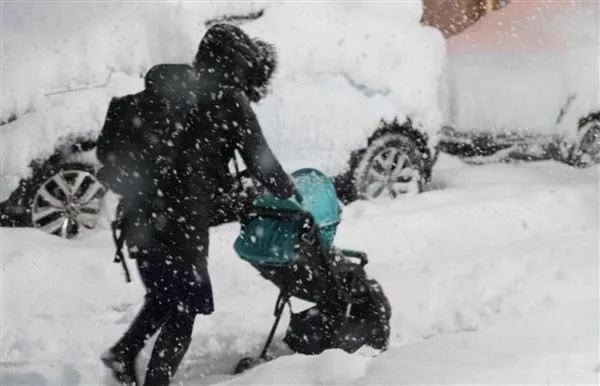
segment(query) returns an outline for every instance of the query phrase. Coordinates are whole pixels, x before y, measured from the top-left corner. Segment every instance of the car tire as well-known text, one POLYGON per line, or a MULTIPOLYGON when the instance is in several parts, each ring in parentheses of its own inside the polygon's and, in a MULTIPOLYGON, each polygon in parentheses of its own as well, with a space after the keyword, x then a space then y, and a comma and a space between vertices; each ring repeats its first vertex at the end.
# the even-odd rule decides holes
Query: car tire
POLYGON ((373 140, 361 155, 353 173, 354 187, 357 199, 370 200, 385 197, 394 198, 407 194, 416 194, 422 192, 426 183, 425 162, 420 150, 414 141, 402 133, 391 132, 382 135, 373 140))
POLYGON ((53 167, 51 166, 45 168, 37 174, 29 191, 29 225, 42 230, 47 233, 69 239, 80 235, 85 228, 90 229, 95 227, 103 204, 103 200, 107 190, 94 174, 95 170, 92 166, 81 163, 68 163, 53 167))
POLYGON ((582 121, 579 130, 581 134, 581 138, 574 151, 572 157, 572 164, 578 167, 585 168, 600 163, 600 115, 593 115, 582 121))

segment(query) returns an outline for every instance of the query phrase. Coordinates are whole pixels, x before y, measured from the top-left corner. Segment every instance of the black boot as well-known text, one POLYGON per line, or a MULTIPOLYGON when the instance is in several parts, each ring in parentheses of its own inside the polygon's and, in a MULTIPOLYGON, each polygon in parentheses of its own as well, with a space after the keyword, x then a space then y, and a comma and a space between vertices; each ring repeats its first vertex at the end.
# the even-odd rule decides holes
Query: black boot
POLYGON ((120 340, 111 348, 104 353, 101 357, 102 362, 112 371, 114 377, 124 386, 140 386, 135 366, 137 357, 143 348, 147 340, 154 335, 167 318, 170 309, 156 300, 146 296, 146 299, 141 309, 129 328, 120 340))
POLYGON ((123 386, 140 386, 135 367, 135 358, 132 359, 128 357, 122 357, 111 349, 105 352, 101 357, 101 359, 104 364, 112 373, 114 378, 123 386))
POLYGON ((193 330, 195 315, 188 314, 183 312, 172 312, 163 326, 154 346, 152 354, 149 361, 144 386, 168 386, 170 382, 180 365, 190 345, 193 330))

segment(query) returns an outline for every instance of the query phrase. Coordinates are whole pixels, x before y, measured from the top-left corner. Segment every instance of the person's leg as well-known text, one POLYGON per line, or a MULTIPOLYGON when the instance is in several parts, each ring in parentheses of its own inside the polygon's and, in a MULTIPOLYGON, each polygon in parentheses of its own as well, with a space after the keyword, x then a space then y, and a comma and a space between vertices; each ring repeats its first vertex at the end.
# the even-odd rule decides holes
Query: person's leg
POLYGON ((156 299, 147 296, 141 309, 132 323, 129 328, 117 343, 102 355, 102 360, 106 366, 110 369, 117 380, 125 385, 140 385, 136 373, 135 366, 136 358, 143 348, 147 340, 151 338, 165 321, 171 309, 156 299))
POLYGON ((180 365, 190 345, 194 326, 195 314, 177 311, 173 311, 163 326, 155 343, 148 365, 144 386, 168 386, 170 382, 180 365))
POLYGON ((158 270, 152 277, 161 277, 161 285, 154 284, 158 279, 149 280, 148 286, 163 298, 169 299, 171 303, 171 312, 163 325, 155 343, 147 368, 144 386, 168 386, 182 361, 190 345, 193 331, 195 316, 212 312, 212 290, 206 265, 206 257, 208 253, 208 222, 211 206, 206 204, 203 198, 191 195, 181 202, 168 203, 175 209, 170 222, 163 230, 154 234, 160 245, 164 265, 157 265, 158 270), (178 221, 181 215, 186 220, 183 224, 178 221))

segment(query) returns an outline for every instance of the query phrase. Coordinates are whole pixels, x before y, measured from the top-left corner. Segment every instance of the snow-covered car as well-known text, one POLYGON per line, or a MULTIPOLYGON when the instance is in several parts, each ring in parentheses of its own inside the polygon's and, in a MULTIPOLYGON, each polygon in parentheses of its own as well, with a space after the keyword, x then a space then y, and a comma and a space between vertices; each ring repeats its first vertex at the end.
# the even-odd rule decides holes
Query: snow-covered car
POLYGON ((587 166, 600 160, 600 2, 540 0, 542 1, 511 0, 504 8, 491 12, 465 31, 449 39, 447 43, 446 99, 445 111, 448 125, 440 141, 440 147, 443 151, 474 159, 489 158, 555 159, 579 166, 587 166))
POLYGON ((6 35, 3 39, 3 60, 2 151, 2 225, 36 226, 50 233, 69 237, 78 233, 82 226, 92 227, 100 211, 105 191, 94 175, 99 166, 94 153, 95 140, 102 126, 109 101, 113 96, 136 92, 143 88, 143 76, 150 66, 159 63, 191 62, 200 39, 209 26, 220 21, 241 24, 246 31, 275 45, 278 51, 279 65, 268 95, 255 107, 268 142, 287 171, 310 167, 319 169, 334 179, 342 201, 419 192, 427 186, 435 160, 437 135, 441 127, 440 83, 445 59, 445 42, 439 30, 419 24, 423 7, 420 2, 384 3, 264 3, 260 2, 168 3, 116 3, 83 2, 79 3, 7 3, 3 10, 6 35))

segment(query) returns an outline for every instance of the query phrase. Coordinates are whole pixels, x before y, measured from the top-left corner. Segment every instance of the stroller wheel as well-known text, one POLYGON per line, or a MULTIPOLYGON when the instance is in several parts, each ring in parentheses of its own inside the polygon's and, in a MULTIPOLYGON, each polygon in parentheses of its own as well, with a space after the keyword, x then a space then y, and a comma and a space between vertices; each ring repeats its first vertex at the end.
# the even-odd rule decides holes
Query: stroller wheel
POLYGON ((259 365, 267 362, 273 359, 272 355, 267 354, 264 358, 258 357, 260 358, 245 357, 240 360, 237 364, 235 370, 235 375, 237 375, 259 365))
POLYGON ((251 357, 244 357, 236 365, 234 374, 237 375, 242 373, 255 366, 257 363, 256 359, 251 357))
POLYGON ((391 306, 388 299, 385 295, 381 286, 377 281, 373 279, 368 280, 369 287, 373 289, 371 293, 371 297, 373 302, 370 306, 370 312, 374 317, 375 327, 371 332, 371 336, 369 340, 369 344, 372 348, 383 351, 386 351, 389 345, 390 333, 391 306))

